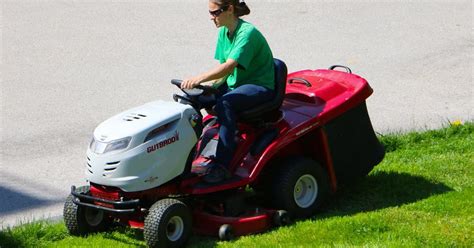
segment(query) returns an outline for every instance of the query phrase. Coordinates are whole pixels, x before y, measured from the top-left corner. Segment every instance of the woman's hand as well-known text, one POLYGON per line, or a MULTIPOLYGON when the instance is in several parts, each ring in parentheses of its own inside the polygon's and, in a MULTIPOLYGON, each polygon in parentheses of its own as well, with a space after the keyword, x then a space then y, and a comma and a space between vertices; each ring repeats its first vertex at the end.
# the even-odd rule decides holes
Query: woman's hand
POLYGON ((234 69, 238 64, 238 62, 232 59, 228 59, 227 61, 222 64, 217 65, 217 66, 206 73, 200 75, 192 78, 183 80, 181 84, 181 88, 184 89, 190 89, 195 87, 206 81, 214 80, 227 77, 234 69))
POLYGON ((181 84, 181 88, 184 89, 191 89, 201 84, 202 83, 202 79, 199 77, 194 77, 192 78, 183 80, 181 84))

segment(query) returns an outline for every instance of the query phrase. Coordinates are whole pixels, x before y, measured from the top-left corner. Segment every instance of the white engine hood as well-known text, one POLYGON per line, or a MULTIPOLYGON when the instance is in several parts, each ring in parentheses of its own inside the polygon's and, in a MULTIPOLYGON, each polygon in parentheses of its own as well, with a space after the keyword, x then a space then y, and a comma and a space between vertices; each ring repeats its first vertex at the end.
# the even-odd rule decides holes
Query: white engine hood
POLYGON ((159 101, 151 102, 135 108, 130 109, 114 116, 101 123, 94 131, 94 138, 102 142, 108 142, 130 136, 133 137, 141 132, 148 130, 153 127, 161 125, 180 118, 183 112, 191 106, 189 106, 174 102, 163 101, 159 101))

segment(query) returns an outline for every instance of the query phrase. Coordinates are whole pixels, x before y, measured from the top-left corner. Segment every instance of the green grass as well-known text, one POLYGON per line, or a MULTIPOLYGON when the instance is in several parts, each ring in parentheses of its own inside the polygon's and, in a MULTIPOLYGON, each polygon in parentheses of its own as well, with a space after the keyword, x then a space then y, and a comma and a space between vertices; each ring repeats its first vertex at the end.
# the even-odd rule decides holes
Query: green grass
MULTIPOLYGON (((242 237, 230 242, 222 242, 215 239, 195 236, 190 241, 190 247, 345 247, 349 246, 388 247, 474 247, 474 123, 467 123, 463 125, 452 125, 443 129, 431 131, 387 135, 380 137, 388 150, 384 161, 373 170, 370 175, 356 184, 356 186, 341 188, 339 192, 329 200, 320 213, 311 219, 299 221, 289 226, 280 228, 261 234, 242 237)), ((96 234, 83 238, 69 236, 63 223, 36 222, 0 232, 0 247, 79 247, 83 246, 96 247, 139 247, 145 245, 142 232, 124 228, 117 228, 113 232, 96 234)))

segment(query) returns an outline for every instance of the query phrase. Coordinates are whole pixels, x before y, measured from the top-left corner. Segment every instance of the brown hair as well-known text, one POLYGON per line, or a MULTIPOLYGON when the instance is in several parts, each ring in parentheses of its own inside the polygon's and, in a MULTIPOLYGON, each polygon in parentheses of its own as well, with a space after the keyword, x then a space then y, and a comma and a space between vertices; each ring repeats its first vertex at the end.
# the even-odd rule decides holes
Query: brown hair
POLYGON ((210 1, 218 5, 219 7, 230 6, 230 5, 234 6, 234 12, 235 16, 240 17, 246 15, 247 15, 250 13, 250 9, 249 8, 243 0, 212 0, 210 1))

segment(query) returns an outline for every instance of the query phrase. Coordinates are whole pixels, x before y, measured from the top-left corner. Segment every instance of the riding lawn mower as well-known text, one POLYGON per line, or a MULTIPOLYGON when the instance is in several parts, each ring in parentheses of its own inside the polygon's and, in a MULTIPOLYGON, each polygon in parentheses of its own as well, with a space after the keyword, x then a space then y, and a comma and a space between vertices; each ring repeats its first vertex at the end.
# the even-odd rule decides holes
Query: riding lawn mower
MULTIPOLYGON (((273 227, 289 224, 294 218, 306 218, 314 215, 323 202, 337 191, 341 185, 348 185, 368 174, 384 158, 384 149, 374 133, 366 107, 365 101, 373 92, 366 80, 352 73, 348 67, 336 65, 328 69, 304 70, 288 74, 285 63, 275 58, 275 97, 270 101, 243 112, 238 115, 238 131, 235 137, 238 144, 230 165, 231 178, 217 183, 207 183, 202 179, 215 154, 218 139, 219 121, 213 114, 202 115, 199 97, 212 97, 216 90, 208 86, 199 86, 193 89, 183 89, 184 94, 174 94, 174 101, 154 101, 118 114, 103 122, 95 129, 92 141, 87 150, 87 164, 85 170, 87 185, 78 187, 73 186, 64 206, 64 220, 70 235, 85 235, 92 232, 104 231, 118 223, 135 228, 143 229, 145 242, 151 247, 180 247, 185 245, 192 233, 217 236, 225 241, 237 236, 263 232, 273 227)), ((173 85, 180 86, 181 80, 172 80, 173 85)))

